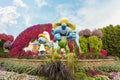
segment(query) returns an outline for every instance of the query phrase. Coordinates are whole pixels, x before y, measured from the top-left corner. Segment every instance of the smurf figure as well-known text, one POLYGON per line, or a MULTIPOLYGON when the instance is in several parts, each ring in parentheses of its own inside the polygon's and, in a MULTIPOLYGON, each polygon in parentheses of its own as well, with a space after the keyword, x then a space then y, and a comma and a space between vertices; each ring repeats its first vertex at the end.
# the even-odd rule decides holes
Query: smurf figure
POLYGON ((38 40, 39 44, 38 51, 40 54, 38 55, 46 55, 47 51, 50 49, 51 45, 50 44, 50 40, 49 33, 45 31, 45 32, 42 33, 44 34, 39 34, 38 37, 39 37, 38 40))
POLYGON ((64 48, 66 53, 69 53, 69 49, 67 41, 67 39, 76 39, 76 32, 74 31, 76 27, 75 28, 75 24, 69 22, 67 18, 63 18, 58 22, 53 23, 53 27, 52 34, 54 35, 54 39, 59 42, 58 43, 57 53, 60 53, 60 51, 63 47, 64 48))

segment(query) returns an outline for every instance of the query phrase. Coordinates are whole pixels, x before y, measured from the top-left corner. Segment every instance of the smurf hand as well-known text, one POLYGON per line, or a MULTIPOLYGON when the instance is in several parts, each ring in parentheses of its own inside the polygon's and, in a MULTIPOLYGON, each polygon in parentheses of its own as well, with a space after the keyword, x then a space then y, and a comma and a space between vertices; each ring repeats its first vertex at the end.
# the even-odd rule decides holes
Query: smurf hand
POLYGON ((72 39, 76 39, 76 32, 73 32, 69 33, 70 34, 66 37, 72 39))
POLYGON ((61 38, 60 34, 55 34, 54 38, 56 39, 54 40, 61 40, 61 38))
POLYGON ((45 46, 53 47, 53 43, 51 42, 47 43, 49 44, 45 44, 45 46))
POLYGON ((49 42, 49 46, 52 47, 54 46, 52 42, 49 42))
POLYGON ((76 32, 73 32, 72 35, 72 39, 76 39, 76 32))

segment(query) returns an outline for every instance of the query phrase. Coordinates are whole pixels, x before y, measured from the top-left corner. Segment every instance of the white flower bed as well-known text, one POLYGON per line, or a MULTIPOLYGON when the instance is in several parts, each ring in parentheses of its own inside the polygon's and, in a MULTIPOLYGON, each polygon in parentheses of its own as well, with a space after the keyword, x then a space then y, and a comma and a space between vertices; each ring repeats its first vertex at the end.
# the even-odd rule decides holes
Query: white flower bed
POLYGON ((0 71, 0 80, 40 80, 39 77, 35 76, 28 75, 26 74, 19 74, 14 72, 0 71))

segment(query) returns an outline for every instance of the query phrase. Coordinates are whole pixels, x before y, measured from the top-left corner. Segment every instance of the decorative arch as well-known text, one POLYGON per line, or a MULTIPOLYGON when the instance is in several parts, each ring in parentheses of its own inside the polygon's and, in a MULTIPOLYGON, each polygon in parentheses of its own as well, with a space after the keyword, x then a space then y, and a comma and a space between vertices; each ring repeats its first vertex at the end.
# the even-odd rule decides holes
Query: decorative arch
POLYGON ((23 31, 18 35, 13 43, 12 48, 9 52, 10 55, 15 56, 21 56, 25 54, 26 53, 24 49, 26 47, 30 44, 28 43, 31 42, 37 39, 38 39, 38 35, 41 33, 43 33, 43 31, 47 31, 50 35, 50 39, 53 40, 53 36, 51 32, 52 28, 52 24, 36 24, 38 25, 34 25, 28 28, 23 31))

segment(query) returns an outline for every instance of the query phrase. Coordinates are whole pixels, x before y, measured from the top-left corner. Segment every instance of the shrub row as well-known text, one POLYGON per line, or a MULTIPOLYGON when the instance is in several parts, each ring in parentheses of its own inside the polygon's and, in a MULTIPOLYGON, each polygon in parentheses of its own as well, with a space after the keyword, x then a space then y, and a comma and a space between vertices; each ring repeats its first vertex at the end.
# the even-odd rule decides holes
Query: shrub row
POLYGON ((81 72, 79 71, 85 72, 90 69, 92 69, 96 71, 107 72, 120 72, 120 63, 118 62, 114 62, 116 63, 106 64, 105 64, 98 66, 89 67, 85 66, 83 67, 82 65, 78 64, 75 65, 75 72, 81 72))
POLYGON ((0 66, 4 68, 5 70, 19 73, 26 73, 30 75, 37 75, 37 67, 32 66, 27 64, 17 64, 10 62, 0 62, 0 66))

